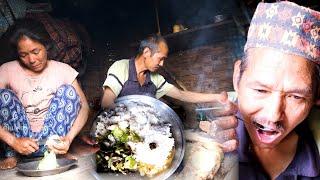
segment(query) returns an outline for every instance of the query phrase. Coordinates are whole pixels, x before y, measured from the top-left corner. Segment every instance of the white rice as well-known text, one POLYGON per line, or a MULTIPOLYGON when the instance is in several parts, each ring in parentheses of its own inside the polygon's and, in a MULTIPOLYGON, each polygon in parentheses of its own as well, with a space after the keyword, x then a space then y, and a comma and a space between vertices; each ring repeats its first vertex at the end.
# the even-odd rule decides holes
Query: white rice
POLYGON ((147 105, 141 104, 128 105, 130 108, 127 109, 127 107, 123 105, 116 107, 114 115, 106 113, 103 115, 98 116, 98 121, 96 129, 96 136, 102 135, 106 133, 107 129, 112 130, 116 126, 122 129, 125 129, 129 127, 131 131, 136 132, 143 141, 141 142, 127 142, 135 154, 134 156, 138 162, 155 167, 149 171, 151 172, 145 172, 142 170, 139 171, 148 175, 152 175, 153 173, 157 173, 161 170, 166 167, 172 154, 174 145, 174 140, 170 131, 170 123, 165 124, 158 118, 159 116, 153 107, 147 105), (156 148, 150 148, 150 143, 156 144, 156 148))

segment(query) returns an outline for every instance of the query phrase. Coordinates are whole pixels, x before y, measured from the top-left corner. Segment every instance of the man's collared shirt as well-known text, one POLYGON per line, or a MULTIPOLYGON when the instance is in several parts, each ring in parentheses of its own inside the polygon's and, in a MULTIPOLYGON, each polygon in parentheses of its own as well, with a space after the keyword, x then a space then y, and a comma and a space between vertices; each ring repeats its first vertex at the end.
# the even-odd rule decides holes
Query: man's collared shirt
MULTIPOLYGON (((299 180, 320 179, 320 159, 318 150, 316 144, 310 131, 305 121, 295 129, 299 137, 297 150, 293 160, 289 165, 275 180, 299 180)), ((246 130, 244 125, 243 120, 240 120, 237 129, 237 133, 239 140, 238 154, 239 158, 239 180, 266 180, 270 178, 263 169, 259 162, 254 155, 250 147, 250 138, 246 130)), ((238 114, 237 116, 238 120, 243 118, 238 114)))
MULTIPOLYGON (((129 77, 129 73, 132 73, 133 81, 135 81, 138 83, 136 72, 130 72, 129 59, 123 59, 125 60, 120 60, 115 62, 109 69, 107 75, 107 77, 103 85, 104 88, 109 87, 115 94, 117 96, 119 95, 126 81, 128 81, 129 77)), ((164 78, 164 77, 157 73, 149 72, 150 74, 150 80, 146 79, 146 82, 144 84, 150 83, 150 81, 155 85, 157 89, 156 92, 155 97, 159 99, 160 98, 169 92, 173 86, 173 85, 167 82, 164 78)), ((130 69, 134 69, 136 68, 132 68, 130 69)))

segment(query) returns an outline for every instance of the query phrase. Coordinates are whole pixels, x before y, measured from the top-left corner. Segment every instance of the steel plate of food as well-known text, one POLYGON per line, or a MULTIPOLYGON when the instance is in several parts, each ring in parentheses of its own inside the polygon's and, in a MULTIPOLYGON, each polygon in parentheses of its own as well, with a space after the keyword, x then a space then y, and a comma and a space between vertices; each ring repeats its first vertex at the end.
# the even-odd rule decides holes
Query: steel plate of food
POLYGON ((17 165, 17 171, 27 176, 44 176, 58 174, 68 170, 72 166, 77 164, 77 160, 73 160, 64 158, 57 158, 55 153, 47 146, 49 146, 55 143, 63 143, 60 140, 58 135, 53 135, 49 137, 50 138, 39 140, 38 143, 41 144, 45 144, 47 149, 45 152, 43 157, 39 157, 30 159, 25 159, 22 161, 29 161, 27 162, 22 162, 17 165))
POLYGON ((96 154, 97 171, 112 173, 119 175, 126 175, 146 178, 161 179, 165 179, 171 176, 179 166, 183 158, 185 149, 185 140, 183 134, 183 127, 180 119, 172 109, 164 103, 151 97, 139 95, 130 95, 117 99, 115 108, 110 109, 102 112, 97 116, 95 130, 95 137, 99 144, 100 149, 96 154))
POLYGON ((71 168, 73 166, 77 164, 77 160, 72 160, 64 158, 57 159, 53 158, 50 158, 51 154, 47 155, 50 159, 54 159, 54 161, 51 161, 49 166, 42 164, 42 166, 48 166, 42 169, 40 168, 39 170, 39 165, 42 161, 42 163, 45 162, 41 160, 31 161, 33 162, 19 163, 17 166, 17 171, 27 176, 34 176, 32 177, 41 176, 45 176, 57 174, 64 172, 71 168), (53 168, 47 168, 47 167, 51 167, 53 168), (55 167, 52 167, 53 164, 55 167))

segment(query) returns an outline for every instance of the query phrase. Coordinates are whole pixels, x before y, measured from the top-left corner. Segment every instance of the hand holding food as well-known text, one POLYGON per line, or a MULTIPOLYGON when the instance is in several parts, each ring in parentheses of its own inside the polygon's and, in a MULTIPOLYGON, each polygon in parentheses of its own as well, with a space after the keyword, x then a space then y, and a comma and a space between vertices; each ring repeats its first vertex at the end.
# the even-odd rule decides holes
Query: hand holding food
POLYGON ((46 141, 46 146, 47 144, 49 150, 54 152, 56 154, 66 154, 70 146, 71 142, 66 136, 62 137, 57 136, 59 135, 54 135, 49 137, 47 143, 46 141))
POLYGON ((236 111, 237 113, 237 105, 227 99, 227 95, 225 95, 225 98, 220 100, 220 102, 222 106, 217 108, 204 108, 206 112, 205 113, 209 114, 209 120, 207 121, 200 121, 199 128, 210 135, 215 141, 222 144, 223 150, 225 152, 230 152, 236 150, 238 143, 238 141, 236 135, 236 128, 238 124, 238 120, 235 116, 236 111))
POLYGON ((61 143, 60 138, 58 135, 53 135, 49 137, 45 144, 47 146, 47 150, 44 154, 44 156, 40 161, 38 167, 39 170, 49 170, 54 169, 58 167, 57 159, 56 158, 56 154, 53 149, 54 149, 54 145, 58 143, 61 143))
POLYGON ((24 155, 28 155, 38 150, 39 149, 39 145, 37 144, 35 139, 27 138, 15 138, 12 144, 13 145, 10 145, 13 149, 19 153, 24 155))
POLYGON ((199 125, 200 129, 207 133, 217 142, 221 143, 223 148, 224 153, 225 152, 230 152, 236 150, 238 142, 236 133, 236 129, 238 121, 237 120, 235 116, 223 116, 225 117, 220 117, 216 119, 213 121, 200 121, 199 125))

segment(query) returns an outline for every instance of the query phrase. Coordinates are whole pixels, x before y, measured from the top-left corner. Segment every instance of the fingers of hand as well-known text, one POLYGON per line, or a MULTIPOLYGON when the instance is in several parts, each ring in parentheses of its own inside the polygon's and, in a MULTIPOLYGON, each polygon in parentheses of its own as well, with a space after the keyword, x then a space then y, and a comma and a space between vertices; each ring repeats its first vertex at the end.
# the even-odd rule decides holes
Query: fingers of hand
POLYGON ((222 143, 230 140, 234 140, 237 139, 236 129, 235 129, 237 125, 237 119, 233 117, 225 119, 218 121, 218 120, 210 122, 208 121, 200 121, 199 128, 204 131, 207 133, 218 142, 222 143))
POLYGON ((68 148, 62 145, 64 143, 61 143, 57 144, 53 144, 49 146, 48 144, 48 148, 51 152, 52 151, 56 154, 63 154, 67 153, 68 149, 68 148))
POLYGON ((237 111, 238 110, 237 105, 230 101, 226 101, 228 102, 221 104, 223 105, 218 105, 219 109, 215 109, 211 111, 206 112, 207 118, 213 117, 212 118, 214 119, 218 117, 229 116, 235 115, 237 111))
POLYGON ((48 144, 47 147, 50 151, 54 149, 53 145, 52 144, 48 144))
POLYGON ((232 139, 232 140, 227 141, 222 144, 222 148, 224 152, 231 152, 236 150, 238 145, 238 141, 236 139, 232 139))
POLYGON ((38 146, 37 141, 32 141, 34 140, 27 142, 29 143, 29 147, 30 146, 37 151, 39 148, 39 144, 38 146))
POLYGON ((29 154, 35 152, 37 150, 35 148, 29 145, 29 146, 26 147, 27 151, 29 154))
POLYGON ((224 129, 236 128, 238 124, 238 121, 236 117, 234 116, 223 116, 225 117, 220 117, 210 123, 214 123, 218 128, 219 129, 226 130, 224 129))
POLYGON ((21 139, 21 141, 23 141, 18 144, 19 148, 18 152, 22 154, 25 154, 26 155, 34 152, 38 150, 39 148, 38 144, 34 141, 31 139, 24 138, 26 139, 21 139))
POLYGON ((35 151, 31 151, 33 150, 28 147, 23 147, 17 151, 19 153, 24 155, 28 155, 32 153, 33 152, 35 151))
POLYGON ((216 138, 218 142, 225 142, 233 139, 237 139, 237 137, 236 130, 234 129, 229 129, 221 131, 220 131, 216 133, 214 137, 215 137, 215 140, 216 138))
POLYGON ((66 148, 66 145, 64 143, 60 143, 58 144, 54 144, 53 147, 58 150, 61 150, 66 148))
POLYGON ((199 126, 200 129, 208 133, 210 133, 210 131, 219 131, 229 129, 236 128, 238 124, 238 120, 233 116, 223 116, 225 117, 220 117, 216 119, 213 121, 200 121, 199 126))
POLYGON ((53 149, 57 151, 59 155, 60 154, 64 154, 68 151, 69 147, 69 144, 66 142, 60 142, 62 143, 53 144, 53 149))
POLYGON ((210 121, 200 121, 199 126, 199 128, 205 132, 207 132, 208 133, 210 129, 211 123, 210 121))
POLYGON ((17 151, 19 154, 26 155, 30 154, 31 152, 28 151, 28 149, 21 149, 17 151))
POLYGON ((64 142, 68 141, 69 142, 68 138, 64 136, 62 137, 60 137, 60 141, 64 142))
POLYGON ((219 114, 222 114, 219 116, 225 115, 223 116, 233 115, 237 112, 238 108, 236 104, 228 100, 224 103, 223 104, 223 111, 219 114))
POLYGON ((225 103, 228 99, 228 95, 226 91, 222 91, 220 94, 221 96, 220 101, 221 103, 225 103))
POLYGON ((213 137, 215 137, 219 130, 220 132, 221 130, 222 129, 218 126, 217 125, 214 121, 201 121, 199 125, 200 129, 204 131, 213 137))
POLYGON ((72 139, 71 139, 66 136, 65 136, 61 138, 62 143, 67 145, 69 147, 71 145, 72 141, 72 139))

